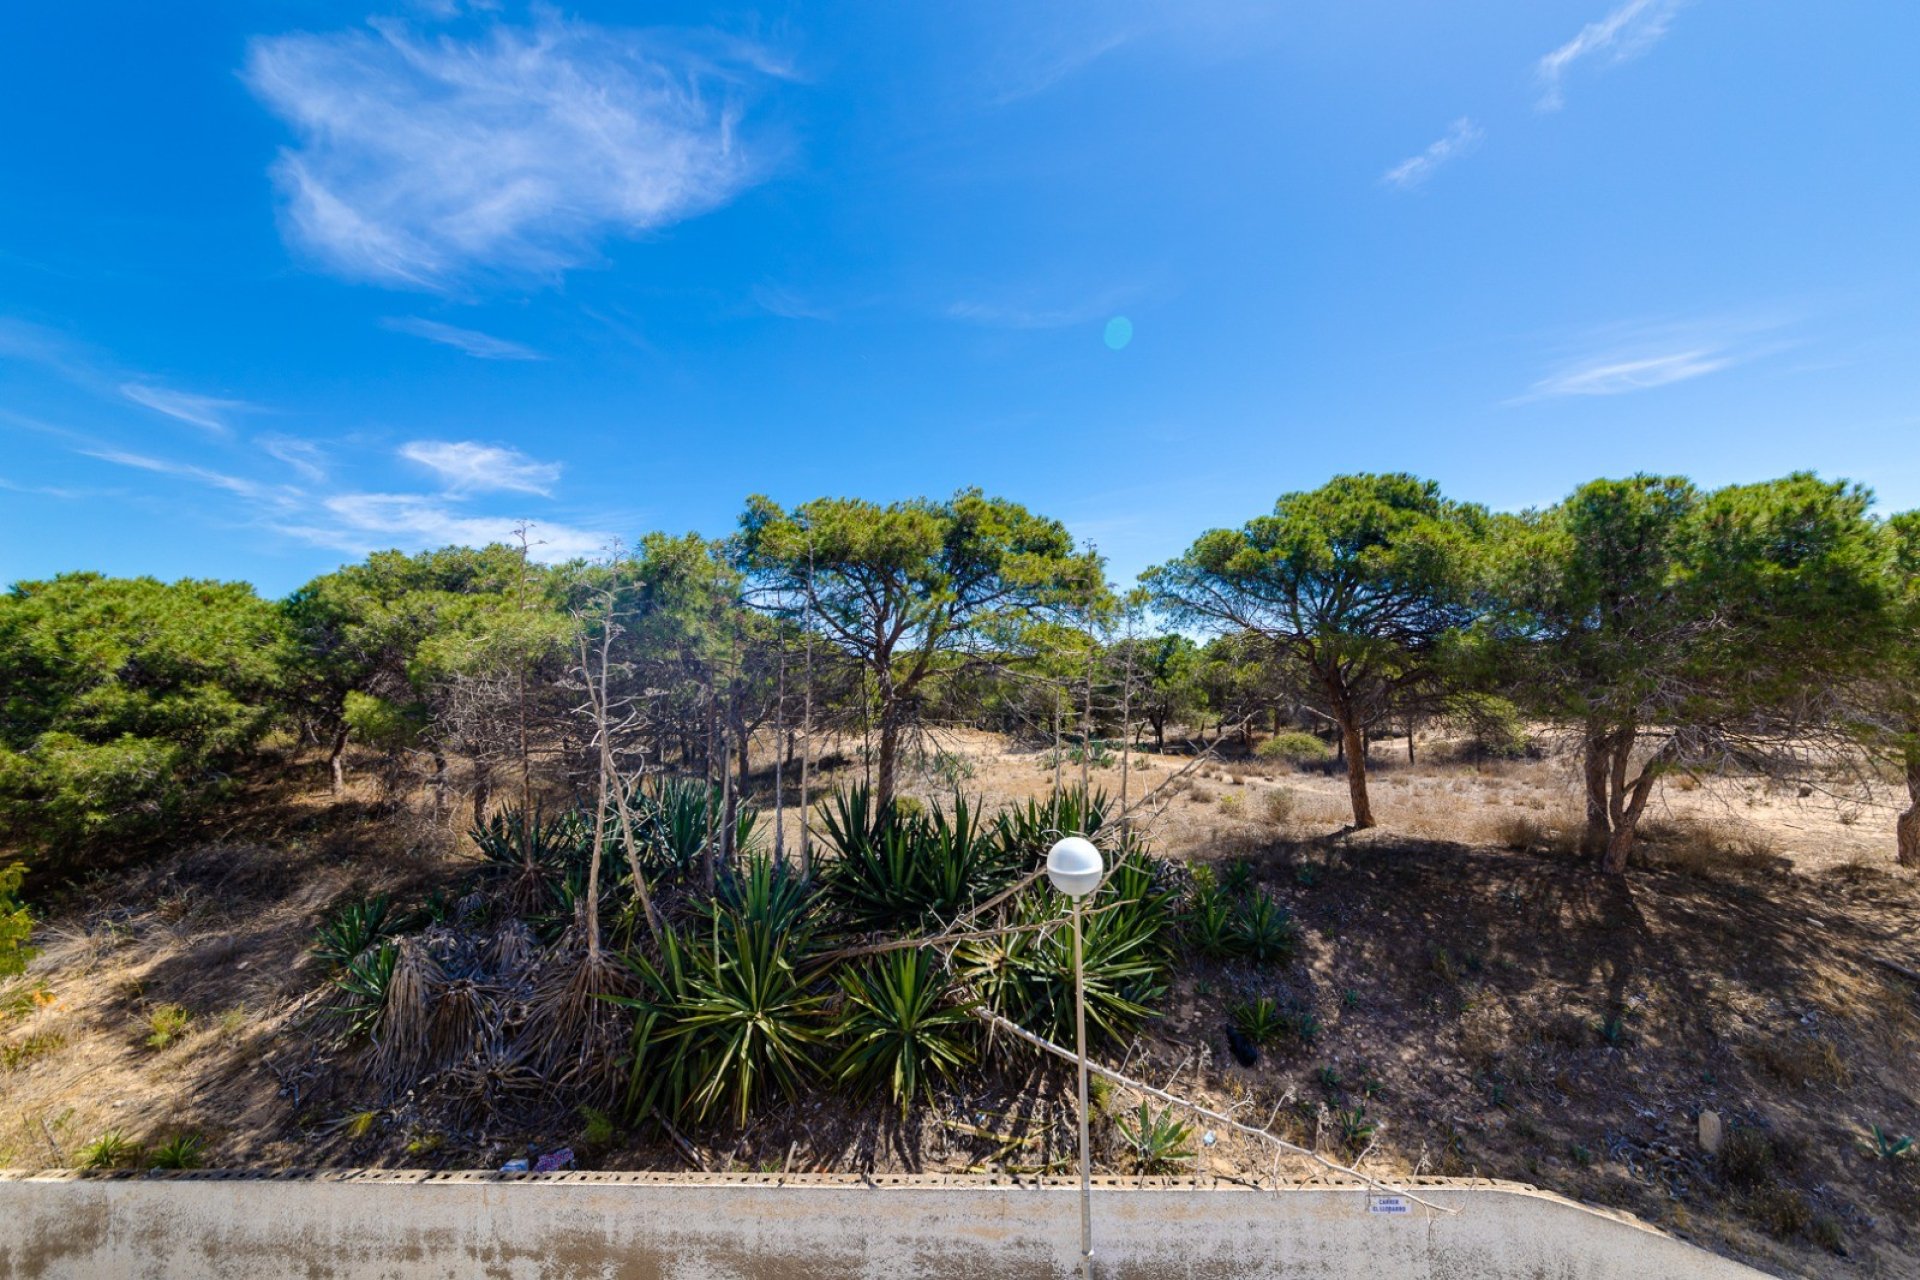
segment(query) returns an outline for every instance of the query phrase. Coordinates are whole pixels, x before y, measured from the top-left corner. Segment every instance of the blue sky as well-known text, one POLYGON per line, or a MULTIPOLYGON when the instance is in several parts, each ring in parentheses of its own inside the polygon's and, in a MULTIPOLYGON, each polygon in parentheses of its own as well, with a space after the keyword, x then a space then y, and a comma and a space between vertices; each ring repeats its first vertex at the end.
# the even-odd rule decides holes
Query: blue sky
POLYGON ((1920 502, 1920 6, 1888 0, 1488 0, 876 5, 482 4, 210 2, 13 6, 0 31, 0 582, 75 570, 246 578, 275 595, 370 549, 488 540, 530 519, 547 555, 583 553, 652 529, 727 533, 746 495, 904 497, 977 484, 1057 516, 1107 554, 1121 579, 1340 470, 1406 469, 1495 507, 1545 504, 1591 476, 1660 469, 1716 484, 1807 468, 1871 484, 1889 511, 1920 502))

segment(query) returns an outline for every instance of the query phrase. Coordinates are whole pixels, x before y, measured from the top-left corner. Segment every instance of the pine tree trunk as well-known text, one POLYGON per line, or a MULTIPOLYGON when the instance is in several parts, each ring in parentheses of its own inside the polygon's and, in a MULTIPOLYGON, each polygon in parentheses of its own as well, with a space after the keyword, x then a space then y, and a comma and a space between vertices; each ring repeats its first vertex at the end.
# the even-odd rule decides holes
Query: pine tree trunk
POLYGON ((1896 824, 1897 846, 1897 861, 1902 866, 1920 868, 1920 747, 1908 751, 1906 757, 1906 782, 1911 804, 1898 818, 1896 824))
POLYGON ((1595 856, 1603 854, 1608 847, 1611 835, 1607 786, 1609 755, 1607 734, 1589 725, 1583 744, 1583 770, 1586 799, 1586 825, 1581 847, 1583 852, 1595 856))
POLYGON ((1360 730, 1350 717, 1343 715, 1340 724, 1347 765, 1347 773, 1353 816, 1353 826, 1357 829, 1372 828, 1377 824, 1371 812, 1367 786, 1365 751, 1360 730))
POLYGON ((347 744, 349 729, 343 723, 336 732, 330 750, 328 761, 331 783, 331 793, 335 796, 343 795, 345 783, 344 762, 344 751, 347 744))

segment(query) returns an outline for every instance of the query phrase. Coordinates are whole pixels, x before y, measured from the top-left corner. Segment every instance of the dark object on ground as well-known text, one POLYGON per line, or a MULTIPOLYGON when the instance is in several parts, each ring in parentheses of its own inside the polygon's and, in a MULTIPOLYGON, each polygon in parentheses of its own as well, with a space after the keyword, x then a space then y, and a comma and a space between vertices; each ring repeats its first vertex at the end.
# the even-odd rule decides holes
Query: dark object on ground
POLYGON ((1235 1059, 1243 1066, 1251 1067, 1258 1062, 1260 1055, 1258 1046, 1235 1027, 1230 1024, 1225 1028, 1229 1047, 1235 1059))

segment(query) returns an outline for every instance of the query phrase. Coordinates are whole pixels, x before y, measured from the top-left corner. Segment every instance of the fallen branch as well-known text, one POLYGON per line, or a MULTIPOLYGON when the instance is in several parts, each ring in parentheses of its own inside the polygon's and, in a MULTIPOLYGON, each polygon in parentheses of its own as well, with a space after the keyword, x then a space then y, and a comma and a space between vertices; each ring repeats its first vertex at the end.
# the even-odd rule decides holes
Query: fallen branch
MULTIPOLYGON (((1353 1168, 1341 1165, 1315 1152, 1279 1138, 1268 1131, 1238 1122, 1227 1116, 1089 1061, 1086 1070, 1119 1085, 1182 1108, 1219 1125, 1271 1143, 1282 1150, 1304 1157, 1329 1171, 1353 1178, 1378 1191, 1401 1196, 1441 1213, 1456 1214, 1458 1210, 1436 1204, 1404 1188, 1380 1181, 1353 1168)), ((1067 1062, 1078 1063, 1077 1055, 983 1008, 976 1007, 973 1012, 989 1025, 1007 1032, 1067 1062)))

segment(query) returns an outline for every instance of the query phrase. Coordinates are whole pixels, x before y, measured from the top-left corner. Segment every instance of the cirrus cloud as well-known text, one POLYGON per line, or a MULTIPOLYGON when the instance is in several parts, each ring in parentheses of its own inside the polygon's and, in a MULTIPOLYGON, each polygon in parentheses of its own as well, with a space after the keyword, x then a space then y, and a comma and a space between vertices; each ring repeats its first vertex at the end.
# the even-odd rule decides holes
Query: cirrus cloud
POLYGON ((738 132, 745 101, 782 69, 759 48, 707 38, 613 30, 546 14, 525 28, 495 22, 478 38, 429 37, 391 20, 372 19, 367 30, 261 37, 251 43, 242 76, 255 95, 290 126, 297 139, 272 166, 289 239, 337 275, 386 285, 448 291, 480 274, 549 278, 594 259, 605 237, 646 233, 725 203, 765 172, 764 158, 738 132))

